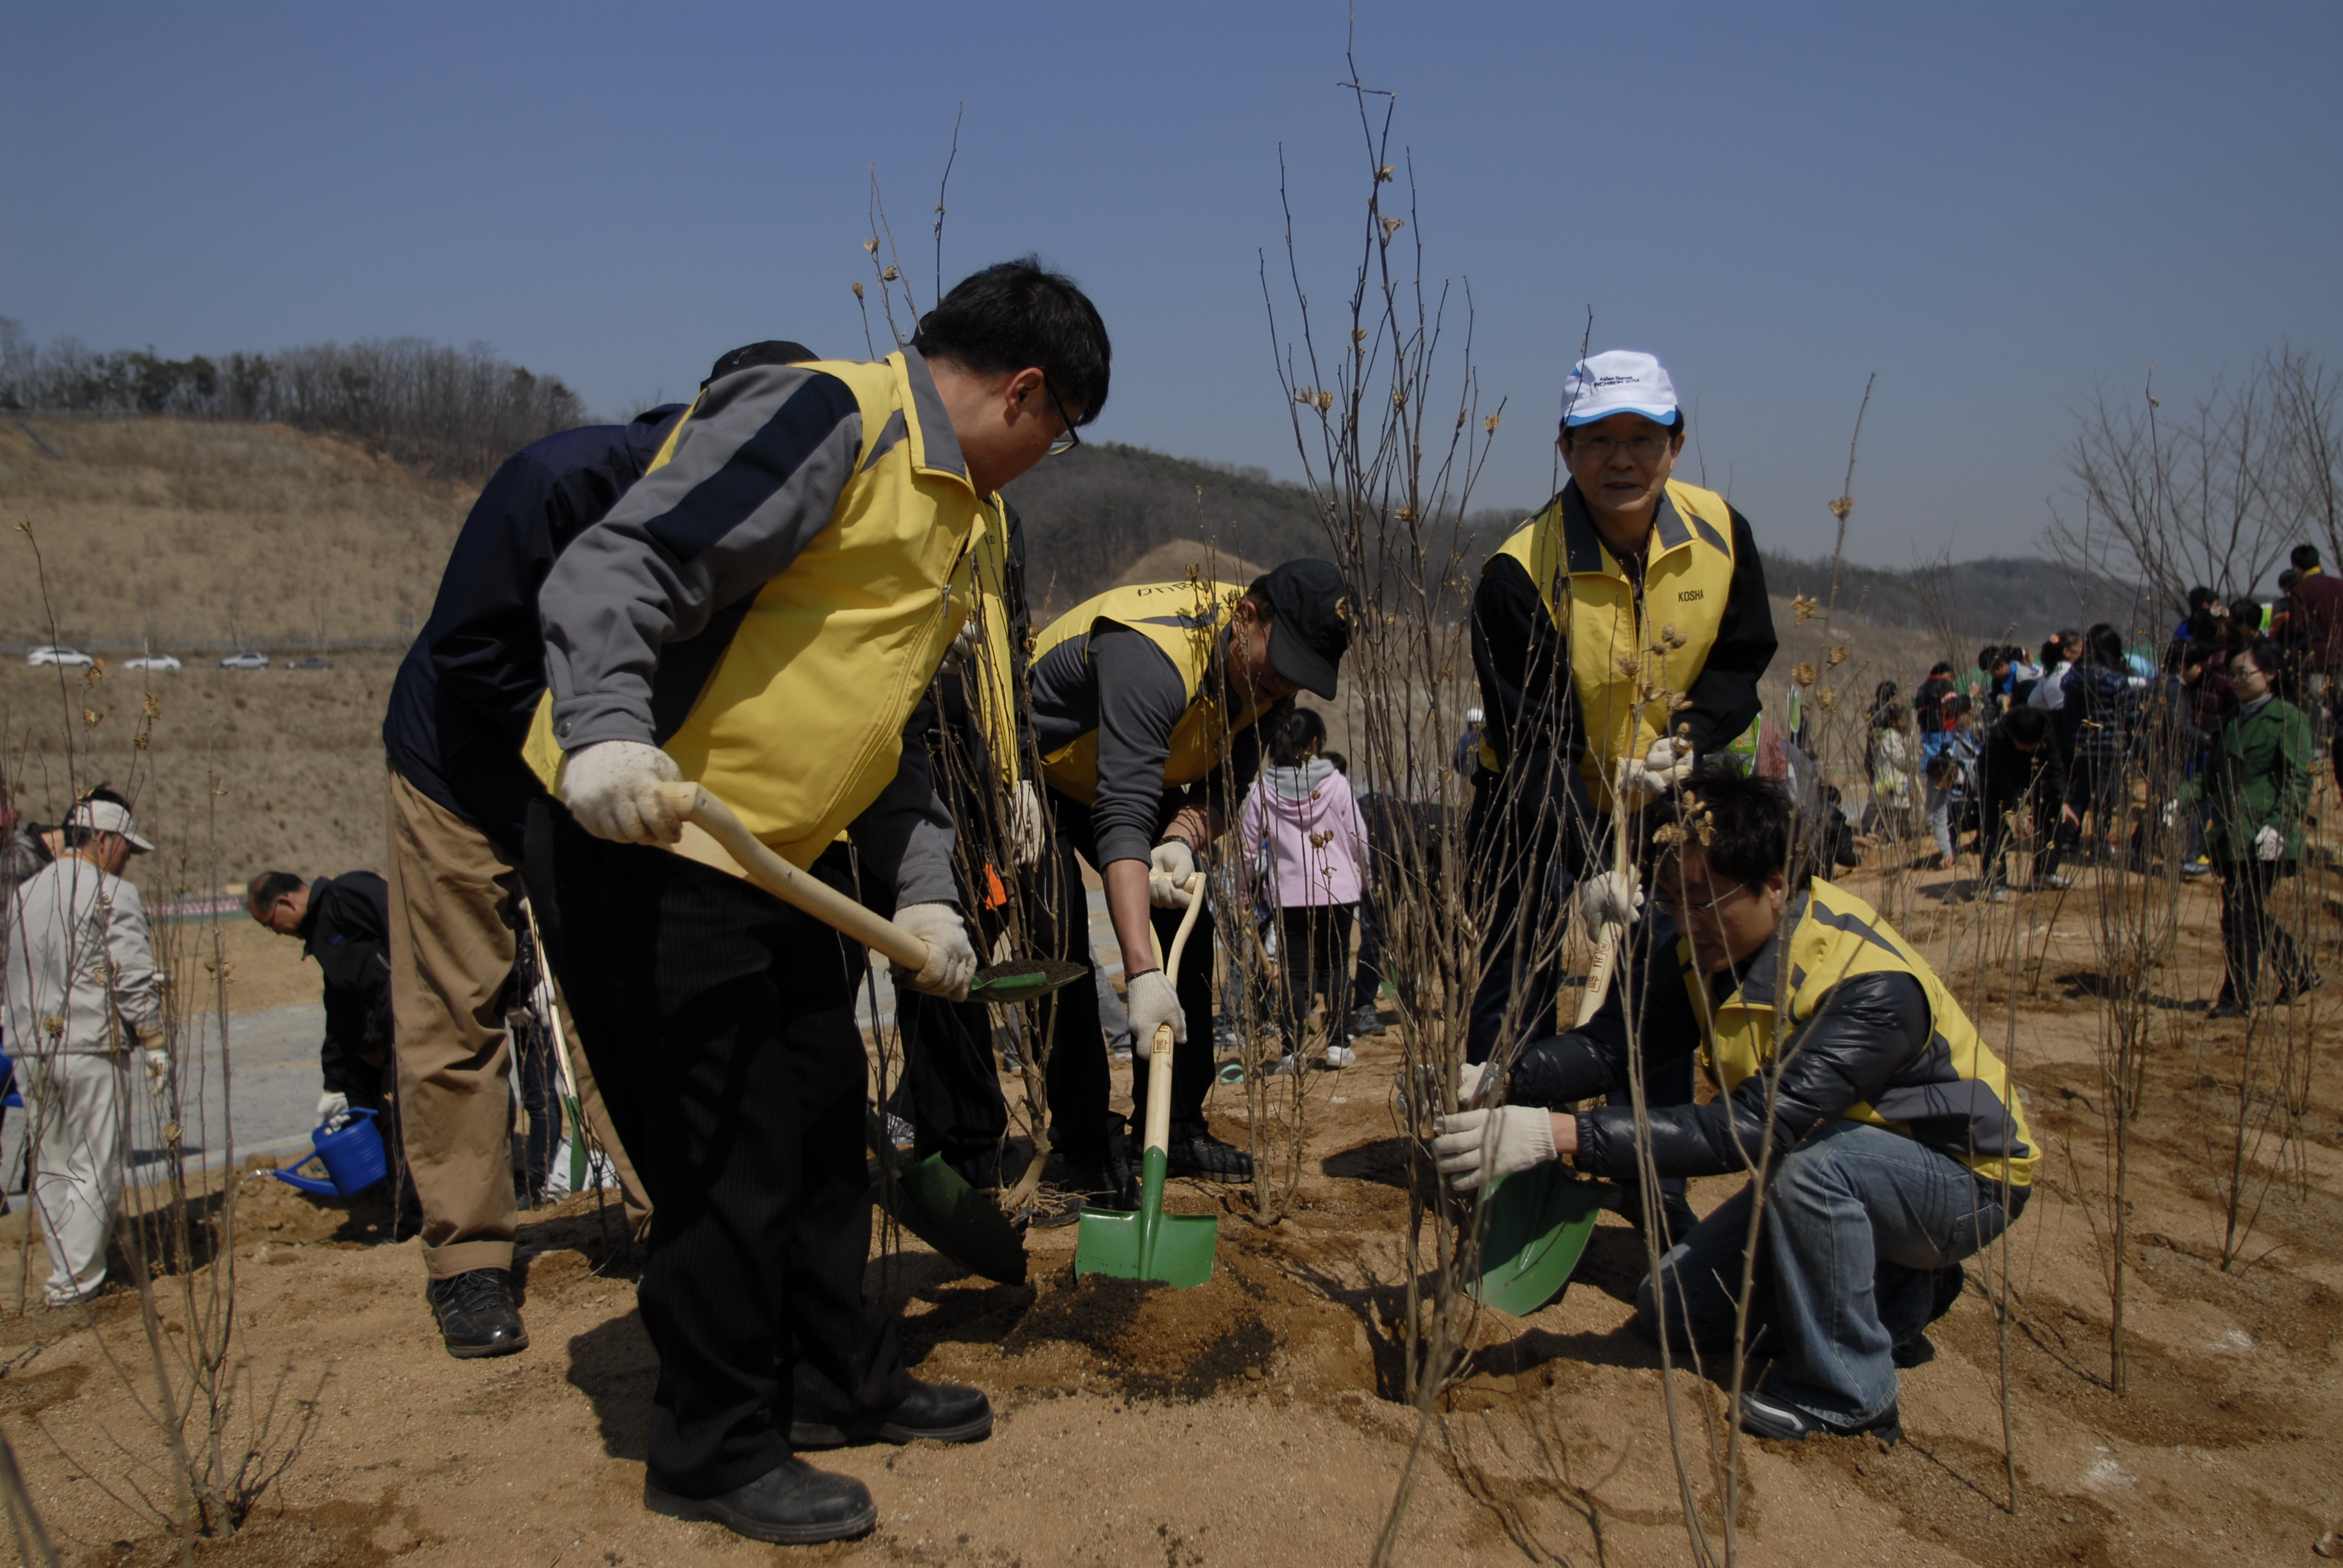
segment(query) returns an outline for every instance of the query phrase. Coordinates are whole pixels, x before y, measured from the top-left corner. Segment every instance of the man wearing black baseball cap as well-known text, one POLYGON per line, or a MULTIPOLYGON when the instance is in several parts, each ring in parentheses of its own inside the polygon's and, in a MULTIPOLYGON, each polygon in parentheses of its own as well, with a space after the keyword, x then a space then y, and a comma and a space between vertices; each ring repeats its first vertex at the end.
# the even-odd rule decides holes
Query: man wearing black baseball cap
MULTIPOLYGON (((1302 689, 1332 700, 1352 621, 1345 584, 1332 562, 1305 558, 1282 564, 1245 588, 1199 579, 1116 588, 1072 608, 1038 636, 1031 671, 1033 729, 1051 802, 1054 845, 1041 859, 1040 910, 1055 912, 1054 931, 1036 933, 1057 958, 1092 961, 1079 857, 1098 869, 1126 970, 1131 1036, 1141 1051, 1160 1023, 1193 1048, 1175 1054, 1169 1161, 1172 1173, 1235 1181, 1252 1176, 1250 1155, 1210 1135, 1202 1107, 1213 1070, 1209 1049, 1213 960, 1211 920, 1199 920, 1176 978, 1162 973, 1149 943, 1151 925, 1168 952, 1202 852, 1223 832, 1260 763, 1259 720, 1282 714, 1302 689)), ((1077 986, 1057 993, 1047 1075, 1053 1143, 1067 1162, 1066 1184, 1104 1201, 1135 1207, 1136 1188, 1121 1117, 1109 1113, 1111 1081, 1093 989, 1077 986)), ((1144 1120, 1145 1073, 1134 1073, 1134 1115, 1144 1120)))

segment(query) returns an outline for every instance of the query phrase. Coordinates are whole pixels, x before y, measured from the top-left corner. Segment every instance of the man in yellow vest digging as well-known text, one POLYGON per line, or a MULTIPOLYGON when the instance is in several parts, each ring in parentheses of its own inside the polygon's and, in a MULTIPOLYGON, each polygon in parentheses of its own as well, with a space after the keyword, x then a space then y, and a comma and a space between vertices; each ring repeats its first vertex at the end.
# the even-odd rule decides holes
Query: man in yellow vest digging
MULTIPOLYGON (((1738 1419, 1754 1435, 1797 1441, 1813 1432, 1899 1437, 1896 1368, 1929 1358, 1924 1328, 1958 1297, 1961 1261, 1994 1241, 2025 1207, 2038 1155, 2006 1070, 1925 960, 1867 904, 1809 872, 1785 791, 1726 759, 1703 767, 1658 816, 1660 934, 1674 940, 1643 966, 1636 1026, 1645 1073, 1696 1057, 1719 1092, 1711 1103, 1650 1109, 1648 1156, 1660 1176, 1752 1173, 1754 1181, 1675 1242, 1638 1292, 1640 1323, 1710 1359, 1731 1352, 1757 1191, 1764 1190, 1747 1341, 1753 1355, 1776 1358, 1762 1389, 1744 1394, 1738 1419)), ((1627 1085, 1632 1037, 1618 990, 1584 1029, 1532 1042, 1514 1063, 1503 1106, 1444 1118, 1434 1147, 1440 1168, 1460 1191, 1555 1158, 1594 1178, 1641 1182, 1634 1111, 1614 1106, 1572 1114, 1569 1106, 1627 1085)))
POLYGON ((957 1000, 976 967, 951 870, 952 824, 905 724, 965 623, 1006 635, 982 601, 1004 530, 998 491, 1099 412, 1109 388, 1110 344, 1095 308, 1071 284, 1026 259, 964 279, 921 322, 913 346, 875 363, 756 364, 710 383, 650 471, 558 558, 539 594, 549 690, 527 754, 560 799, 533 807, 531 861, 544 839, 562 923, 555 958, 610 1111, 656 1209, 639 1302, 659 1362, 648 1442, 647 1506, 773 1543, 809 1543, 865 1533, 877 1512, 860 1481, 809 1467, 794 1451, 858 1441, 971 1441, 990 1432, 991 1409, 977 1390, 918 1382, 902 1367, 890 1315, 862 1294, 871 1203, 864 1156, 867 1068, 854 1009, 864 950, 711 860, 694 858, 662 783, 699 781, 781 858, 884 909, 928 942, 931 960, 908 984, 957 1000))
MULTIPOLYGON (((1170 1023, 1176 1041, 1168 1163, 1171 1173, 1238 1181, 1252 1177, 1251 1155, 1211 1135, 1202 1107, 1211 1081, 1213 947, 1208 919, 1193 930, 1178 976, 1166 978, 1150 947, 1151 928, 1168 952, 1202 856, 1225 829, 1260 764, 1260 720, 1286 710, 1302 689, 1332 700, 1350 628, 1343 580, 1332 562, 1300 558, 1276 568, 1246 588, 1205 580, 1117 588, 1073 608, 1041 633, 1031 665, 1032 724, 1054 822, 1055 846, 1042 859, 1043 908, 1054 910, 1054 957, 1091 963, 1087 900, 1076 856, 1098 869, 1125 969, 1131 1040, 1141 1057, 1160 1023, 1170 1023)), ((1136 1207, 1136 1187, 1121 1118, 1109 1112, 1110 1074, 1093 989, 1077 986, 1057 993, 1047 1074, 1052 1139, 1067 1165, 1065 1184, 1112 1207, 1136 1207)), ((1149 1083, 1143 1070, 1134 1074, 1135 1116, 1143 1124, 1149 1083)))
MULTIPOLYGON (((1641 895, 1606 870, 1594 876, 1624 763, 1632 806, 1656 798, 1689 763, 1754 739, 1759 682, 1777 647, 1760 560, 1746 521, 1717 494, 1672 477, 1686 430, 1669 373, 1651 354, 1619 349, 1589 356, 1570 375, 1560 440, 1571 481, 1485 563, 1473 608, 1473 647, 1486 719, 1466 837, 1490 921, 1468 1033, 1468 1060, 1483 1063, 1505 1041, 1550 1030, 1561 984, 1556 940, 1574 884, 1591 926, 1632 920, 1641 895)), ((1689 1102, 1692 1087, 1688 1065, 1651 1087, 1654 1103, 1689 1102)), ((1670 1235, 1690 1221, 1680 1181, 1664 1190, 1670 1235)))

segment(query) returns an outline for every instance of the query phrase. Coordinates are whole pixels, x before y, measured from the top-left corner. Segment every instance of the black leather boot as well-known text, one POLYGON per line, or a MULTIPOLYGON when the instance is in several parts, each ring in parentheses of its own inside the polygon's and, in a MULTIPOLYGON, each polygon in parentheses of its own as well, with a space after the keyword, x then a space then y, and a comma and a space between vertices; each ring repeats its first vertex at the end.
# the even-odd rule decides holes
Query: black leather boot
POLYGON ((772 1543, 805 1544, 852 1538, 867 1533, 875 1525, 878 1512, 867 1488, 855 1478, 822 1472, 793 1457, 772 1471, 735 1490, 709 1498, 689 1498, 669 1491, 647 1474, 643 1502, 649 1511, 679 1520, 715 1522, 748 1538, 772 1543))
POLYGON ((989 1434, 994 1417, 987 1398, 981 1392, 960 1384, 914 1382, 910 1392, 894 1405, 860 1412, 832 1420, 815 1416, 792 1419, 789 1442, 795 1450, 827 1448, 875 1441, 901 1444, 921 1440, 957 1443, 978 1441, 989 1434))
POLYGON ((1173 1122, 1170 1127, 1167 1151, 1168 1174, 1178 1177, 1198 1177, 1224 1181, 1248 1181, 1253 1174, 1252 1159, 1248 1152, 1212 1136, 1203 1122, 1173 1122))
POLYGON ((529 1341, 512 1297, 510 1273, 506 1270, 481 1268, 428 1283, 426 1295, 449 1355, 460 1359, 500 1356, 526 1349, 529 1341))

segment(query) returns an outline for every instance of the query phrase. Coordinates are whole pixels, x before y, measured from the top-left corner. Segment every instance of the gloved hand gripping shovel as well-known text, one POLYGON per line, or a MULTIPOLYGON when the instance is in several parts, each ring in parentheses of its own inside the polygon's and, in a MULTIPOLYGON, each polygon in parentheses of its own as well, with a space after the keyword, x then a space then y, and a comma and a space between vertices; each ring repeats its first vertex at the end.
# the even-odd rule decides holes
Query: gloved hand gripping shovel
MULTIPOLYGON (((1517 1317, 1541 1309, 1563 1291, 1588 1243, 1600 1212, 1603 1184, 1578 1178, 1558 1159, 1491 1183, 1484 1191, 1480 1272, 1466 1287, 1474 1299, 1517 1317)), ((1605 922, 1574 1025, 1583 1029, 1602 1007, 1616 970, 1626 928, 1605 922)), ((1613 869, 1624 878, 1631 869, 1634 858, 1626 820, 1628 811, 1614 809, 1613 869)), ((1474 1097, 1476 1105, 1502 1101, 1501 1074, 1485 1073, 1474 1097)), ((1623 766, 1614 800, 1624 805, 1626 770, 1623 766)))
MULTIPOLYGON (((903 1226, 946 1257, 984 1277, 1006 1283, 1022 1283, 1027 1274, 1022 1238, 997 1206, 951 1169, 940 1154, 908 1162, 886 1138, 877 1117, 869 1118, 869 1138, 880 1169, 877 1201, 903 1226)), ((679 816, 706 830, 758 886, 908 969, 918 970, 928 963, 928 946, 919 936, 879 915, 780 858, 754 836, 723 802, 697 783, 672 783, 660 787, 679 816)), ((1004 995, 970 987, 971 1000, 1018 1000, 1059 988, 1060 981, 1004 995)))
MULTIPOLYGON (((1159 1024, 1150 1047, 1150 1089, 1142 1163, 1141 1208, 1135 1212, 1084 1209, 1080 1216, 1074 1267, 1077 1276, 1094 1273, 1164 1282, 1179 1288, 1202 1285, 1210 1279, 1217 1243, 1216 1216, 1169 1216, 1162 1212, 1162 1192, 1167 1172, 1174 1040, 1171 1024, 1159 1024)), ((1204 882, 1201 871, 1187 884, 1193 896, 1181 923, 1163 971, 1176 978, 1191 932, 1204 904, 1204 882)))

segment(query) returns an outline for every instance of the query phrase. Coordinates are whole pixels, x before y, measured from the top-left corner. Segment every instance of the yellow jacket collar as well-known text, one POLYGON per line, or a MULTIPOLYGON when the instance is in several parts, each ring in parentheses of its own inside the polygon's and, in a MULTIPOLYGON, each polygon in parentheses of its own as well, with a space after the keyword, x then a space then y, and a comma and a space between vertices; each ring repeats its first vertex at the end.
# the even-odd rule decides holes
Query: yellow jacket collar
MULTIPOLYGON (((1598 574, 1624 579, 1625 574, 1596 529, 1581 491, 1574 477, 1562 491, 1562 526, 1567 568, 1572 575, 1598 574)), ((1690 546, 1698 538, 1722 550, 1730 548, 1705 522, 1679 509, 1674 502, 1672 480, 1656 504, 1653 526, 1656 547, 1647 558, 1646 568, 1669 552, 1690 546)))
POLYGON ((971 487, 963 454, 926 359, 917 349, 906 346, 890 357, 909 395, 904 404, 912 467, 920 472, 957 477, 971 487))

